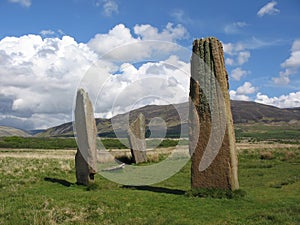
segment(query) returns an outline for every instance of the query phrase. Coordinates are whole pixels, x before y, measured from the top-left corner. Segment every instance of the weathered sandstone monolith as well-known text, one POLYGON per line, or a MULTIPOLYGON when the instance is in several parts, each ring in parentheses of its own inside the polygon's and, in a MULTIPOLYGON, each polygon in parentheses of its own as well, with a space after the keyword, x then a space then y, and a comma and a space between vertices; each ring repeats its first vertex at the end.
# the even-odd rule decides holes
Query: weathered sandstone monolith
POLYGON ((148 161, 147 160, 146 150, 145 133, 145 119, 144 114, 140 113, 135 121, 133 121, 129 127, 128 132, 128 137, 131 150, 131 152, 133 160, 136 164, 144 162, 148 161))
POLYGON ((192 188, 205 188, 235 190, 239 188, 237 166, 238 162, 236 152, 234 131, 228 90, 229 86, 228 81, 228 76, 225 68, 223 48, 221 42, 214 37, 208 38, 198 39, 193 42, 193 53, 191 61, 190 101, 189 128, 190 126, 190 142, 189 146, 192 157, 191 180, 191 184, 192 188))
POLYGON ((94 175, 96 171, 97 154, 96 145, 97 130, 93 111, 93 107, 88 95, 89 94, 82 89, 78 89, 77 93, 75 111, 75 125, 77 140, 78 149, 76 154, 75 159, 76 174, 77 184, 88 185, 94 182, 94 175))

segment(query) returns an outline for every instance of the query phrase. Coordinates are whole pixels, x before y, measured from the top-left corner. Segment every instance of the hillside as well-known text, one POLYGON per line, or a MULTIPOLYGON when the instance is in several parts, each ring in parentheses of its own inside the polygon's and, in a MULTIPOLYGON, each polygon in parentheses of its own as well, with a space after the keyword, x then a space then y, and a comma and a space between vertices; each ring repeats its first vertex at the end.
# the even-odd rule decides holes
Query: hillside
MULTIPOLYGON (((115 121, 119 121, 120 117, 128 114, 130 121, 137 117, 138 113, 142 112, 145 116, 147 125, 149 125, 150 120, 153 118, 158 117, 162 118, 166 123, 168 128, 167 133, 167 137, 176 137, 180 131, 181 126, 183 126, 183 132, 187 134, 187 129, 188 117, 187 113, 188 103, 183 103, 175 105, 163 105, 165 106, 152 105, 146 106, 121 115, 117 115, 111 119, 96 119, 96 122, 99 136, 110 137, 114 137, 115 135, 112 127, 111 120, 115 121), (180 114, 182 122, 180 125, 180 114)), ((296 120, 300 120, 300 108, 281 109, 276 107, 253 102, 241 101, 231 101, 231 105, 234 123, 236 124, 254 122, 266 123, 279 122, 287 122, 296 120)), ((56 127, 50 128, 43 132, 38 134, 39 137, 60 136, 73 136, 72 122, 69 122, 56 127)), ((125 137, 126 135, 126 131, 122 129, 122 123, 114 127, 114 130, 118 130, 118 134, 125 137)), ((155 131, 155 126, 152 126, 152 132, 155 131)))
POLYGON ((31 135, 22 130, 10 127, 2 126, 0 126, 0 137, 9 136, 15 136, 26 137, 31 136, 31 135))
POLYGON ((266 122, 264 123, 273 122, 279 122, 281 121, 288 122, 292 120, 300 120, 300 108, 297 108, 283 109, 272 106, 262 104, 254 102, 242 101, 231 101, 231 105, 234 123, 238 123, 259 122, 266 122))
POLYGON ((300 107, 295 107, 297 108, 287 108, 286 110, 296 113, 300 114, 300 107))

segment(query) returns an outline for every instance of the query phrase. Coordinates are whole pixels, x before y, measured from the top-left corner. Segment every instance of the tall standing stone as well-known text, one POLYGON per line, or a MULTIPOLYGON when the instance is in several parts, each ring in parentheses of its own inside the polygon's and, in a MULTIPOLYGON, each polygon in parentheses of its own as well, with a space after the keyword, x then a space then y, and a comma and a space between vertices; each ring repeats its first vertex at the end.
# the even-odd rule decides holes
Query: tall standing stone
POLYGON ((131 155, 132 153, 133 160, 136 164, 144 162, 148 161, 147 160, 146 150, 145 131, 145 119, 144 114, 140 113, 135 121, 132 122, 129 127, 128 132, 128 137, 131 150, 131 155))
POLYGON ((190 126, 190 142, 189 146, 192 157, 191 180, 191 184, 192 188, 211 188, 235 190, 239 188, 237 167, 238 163, 237 159, 235 143, 235 137, 228 90, 229 89, 228 76, 225 68, 223 48, 221 42, 215 38, 209 38, 198 39, 193 42, 193 53, 191 61, 190 101, 189 128, 190 126))
POLYGON ((96 172, 97 152, 96 148, 96 144, 97 130, 94 116, 93 107, 88 95, 89 94, 82 89, 78 89, 77 93, 75 111, 75 126, 77 138, 77 143, 78 147, 77 152, 75 157, 76 177, 78 185, 79 184, 87 185, 94 182, 94 175, 96 172))

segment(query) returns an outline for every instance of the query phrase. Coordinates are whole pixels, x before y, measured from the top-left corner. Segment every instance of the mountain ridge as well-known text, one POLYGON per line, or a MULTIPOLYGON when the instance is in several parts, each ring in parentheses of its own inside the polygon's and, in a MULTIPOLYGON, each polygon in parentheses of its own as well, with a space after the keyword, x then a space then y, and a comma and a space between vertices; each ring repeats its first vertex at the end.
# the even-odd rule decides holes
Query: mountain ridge
MULTIPOLYGON (((166 122, 168 128, 167 131, 167 137, 176 137, 182 128, 187 133, 188 123, 188 115, 186 114, 188 107, 188 102, 184 103, 169 105, 148 105, 123 114, 117 115, 110 119, 105 119, 97 118, 96 123, 98 131, 98 135, 104 137, 115 137, 115 131, 124 138, 127 134, 127 130, 122 130, 122 124, 118 125, 117 121, 123 116, 128 116, 130 122, 140 113, 143 113, 146 118, 146 123, 149 128, 151 118, 160 117, 166 122), (112 120, 114 123, 115 127, 112 126, 112 120)), ((231 106, 233 118, 235 124, 244 123, 250 123, 257 122, 264 123, 281 122, 300 121, 300 107, 292 108, 280 108, 259 103, 247 101, 243 101, 231 100, 231 106)), ((44 132, 37 134, 38 137, 58 137, 62 136, 69 137, 73 136, 73 131, 72 122, 63 124, 48 129, 44 132)), ((155 125, 153 125, 151 131, 155 130, 155 125)), ((158 126, 156 130, 160 129, 158 126)))
POLYGON ((18 136, 21 137, 27 137, 32 136, 29 133, 20 129, 15 128, 6 126, 0 126, 0 137, 18 136))

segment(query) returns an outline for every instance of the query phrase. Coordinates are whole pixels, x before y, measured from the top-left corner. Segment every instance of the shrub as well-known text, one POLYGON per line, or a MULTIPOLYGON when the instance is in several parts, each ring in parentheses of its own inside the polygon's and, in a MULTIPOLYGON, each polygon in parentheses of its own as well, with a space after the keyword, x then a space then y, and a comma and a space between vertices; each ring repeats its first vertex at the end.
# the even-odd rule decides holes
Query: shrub
POLYGON ((274 159, 274 156, 272 152, 268 151, 269 152, 261 152, 260 155, 260 159, 263 160, 270 160, 274 159))

